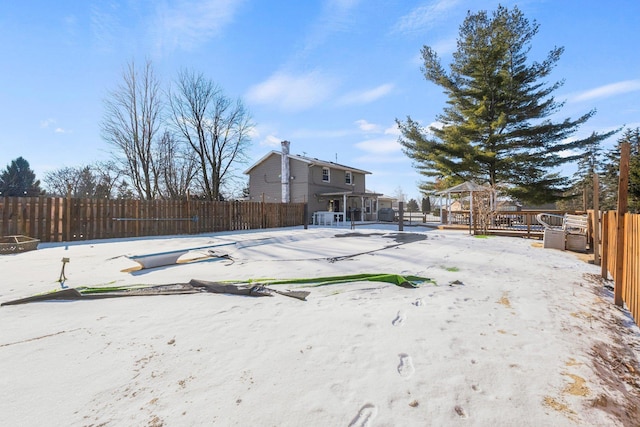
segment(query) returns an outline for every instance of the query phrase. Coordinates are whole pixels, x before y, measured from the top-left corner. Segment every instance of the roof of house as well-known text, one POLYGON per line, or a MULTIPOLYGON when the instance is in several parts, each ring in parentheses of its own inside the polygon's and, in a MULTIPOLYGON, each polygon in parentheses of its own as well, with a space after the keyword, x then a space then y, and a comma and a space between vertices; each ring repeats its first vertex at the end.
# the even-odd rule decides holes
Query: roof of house
MULTIPOLYGON (((357 168, 332 162, 320 160, 316 158, 312 158, 304 156, 289 154, 289 158, 300 161, 306 163, 310 166, 318 165, 317 166, 327 167, 366 174, 371 174, 371 172, 367 171, 357 168)), ((278 151, 272 150, 243 172, 244 174, 248 174, 257 166, 265 161, 269 157, 274 155, 281 156, 282 153, 278 151)))

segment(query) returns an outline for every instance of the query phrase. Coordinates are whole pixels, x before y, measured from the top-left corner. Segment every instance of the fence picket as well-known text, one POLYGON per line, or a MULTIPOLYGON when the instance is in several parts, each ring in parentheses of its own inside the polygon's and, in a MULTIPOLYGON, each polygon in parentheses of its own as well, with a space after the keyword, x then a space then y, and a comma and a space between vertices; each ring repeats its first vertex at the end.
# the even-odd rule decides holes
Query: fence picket
POLYGON ((180 234, 241 230, 300 225, 304 222, 304 203, 285 205, 274 203, 232 201, 228 202, 193 200, 118 200, 58 197, 0 197, 0 236, 22 234, 47 242, 180 234))
POLYGON ((615 282, 617 271, 621 271, 623 277, 621 282, 622 292, 622 298, 634 320, 636 324, 640 325, 640 214, 625 214, 622 218, 618 218, 617 211, 609 211, 604 214, 608 219, 602 223, 608 227, 608 233, 603 234, 603 243, 607 251, 606 268, 607 276, 611 276, 615 282), (623 268, 618 270, 616 256, 617 232, 617 219, 625 221, 623 268), (604 242, 606 234, 606 245, 604 242))

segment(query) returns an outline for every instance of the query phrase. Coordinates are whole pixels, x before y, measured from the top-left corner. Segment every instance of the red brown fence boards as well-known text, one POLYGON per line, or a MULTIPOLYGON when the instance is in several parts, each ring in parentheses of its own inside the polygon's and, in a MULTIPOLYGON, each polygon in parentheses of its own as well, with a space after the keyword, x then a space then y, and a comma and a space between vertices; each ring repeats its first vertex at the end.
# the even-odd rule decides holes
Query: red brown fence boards
POLYGON ((606 213, 609 217, 608 224, 608 255, 607 260, 609 274, 613 274, 616 270, 616 253, 617 231, 617 212, 613 211, 610 211, 606 213))
POLYGON ((638 294, 640 291, 639 275, 638 271, 640 267, 640 252, 639 248, 640 244, 640 215, 633 215, 627 214, 625 217, 625 259, 624 280, 624 302, 638 324, 640 317, 640 308, 638 302, 638 294))
POLYGON ((303 225, 304 203, 289 204, 233 201, 227 202, 193 200, 187 201, 165 200, 119 200, 75 198, 38 197, 0 197, 0 235, 10 235, 23 234, 46 242, 182 234, 240 230, 303 225))
MULTIPOLYGON (((628 213, 624 215, 625 227, 624 252, 623 263, 622 296, 627 308, 635 320, 636 324, 640 325, 640 214, 630 214, 628 213)), ((606 212, 609 232, 607 237, 606 248, 608 256, 607 259, 607 269, 609 274, 615 281, 616 267, 617 214, 614 210, 606 212)))

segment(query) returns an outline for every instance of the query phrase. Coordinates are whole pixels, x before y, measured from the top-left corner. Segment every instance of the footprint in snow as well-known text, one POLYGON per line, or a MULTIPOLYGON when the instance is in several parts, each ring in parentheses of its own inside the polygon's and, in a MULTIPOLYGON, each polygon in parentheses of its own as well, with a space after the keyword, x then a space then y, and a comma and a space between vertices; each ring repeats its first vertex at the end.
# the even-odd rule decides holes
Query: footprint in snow
POLYGON ((406 319, 406 318, 405 314, 401 311, 400 310, 397 314, 397 316, 393 319, 392 324, 394 326, 401 326, 404 322, 406 319))
POLYGON ((465 411, 461 406, 457 405, 454 407, 455 411, 460 418, 468 418, 468 416, 465 411))
POLYGON ((421 298, 419 298, 412 304, 416 306, 420 306, 424 305, 423 299, 421 298))
POLYGON ((415 371, 411 358, 408 354, 402 353, 399 354, 400 362, 397 368, 399 374, 404 378, 408 378, 412 376, 415 371))
POLYGON ((378 411, 377 407, 374 404, 366 403, 360 410, 356 416, 349 425, 349 427, 370 427, 373 420, 376 416, 378 411))

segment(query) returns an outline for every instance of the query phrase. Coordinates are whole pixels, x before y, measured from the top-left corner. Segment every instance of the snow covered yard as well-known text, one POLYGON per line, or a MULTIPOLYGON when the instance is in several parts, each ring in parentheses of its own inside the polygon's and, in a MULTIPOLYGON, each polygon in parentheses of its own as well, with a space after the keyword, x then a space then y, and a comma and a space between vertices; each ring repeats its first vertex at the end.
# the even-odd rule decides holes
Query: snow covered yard
POLYGON ((579 259, 574 253, 543 249, 530 240, 506 237, 476 238, 462 232, 405 228, 404 233, 380 224, 351 230, 340 228, 296 228, 160 238, 94 241, 69 244, 41 244, 37 251, 0 257, 0 303, 58 288, 62 258, 68 258, 65 287, 183 283, 193 279, 213 281, 270 278, 285 279, 375 273, 425 276, 434 280, 412 289, 379 282, 356 282, 304 288, 311 292, 306 302, 280 295, 261 297, 215 294, 160 295, 81 301, 38 302, 0 307, 0 410, 5 425, 89 425, 358 426, 614 425, 627 426, 640 424, 639 331, 626 312, 617 309, 599 276, 599 268, 579 259), (217 258, 137 271, 128 256, 221 244, 236 243, 214 248, 217 258))

